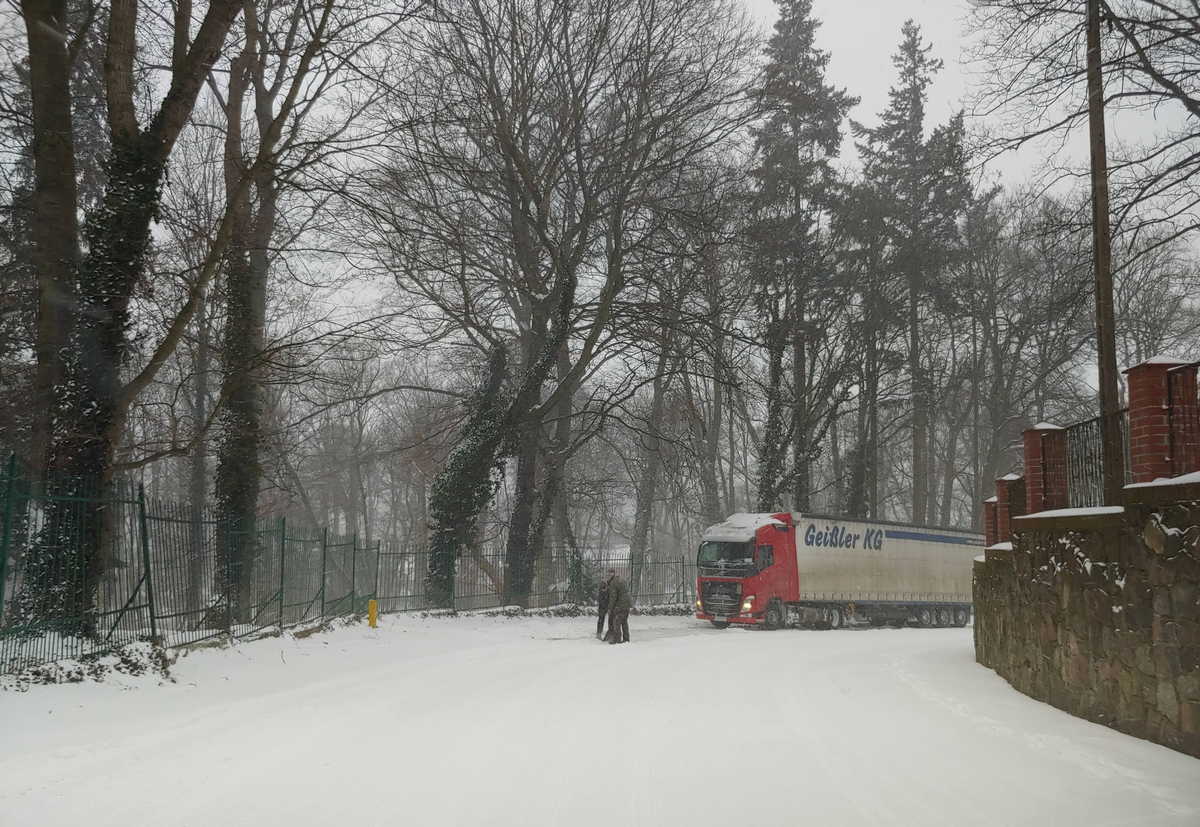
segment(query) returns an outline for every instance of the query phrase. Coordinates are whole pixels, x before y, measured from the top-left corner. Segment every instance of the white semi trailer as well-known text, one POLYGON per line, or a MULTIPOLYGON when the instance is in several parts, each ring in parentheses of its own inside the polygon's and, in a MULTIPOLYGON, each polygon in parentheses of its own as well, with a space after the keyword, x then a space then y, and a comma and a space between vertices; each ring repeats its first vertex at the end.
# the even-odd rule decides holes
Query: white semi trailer
POLYGON ((849 621, 899 625, 911 623, 928 627, 965 625, 970 618, 972 563, 984 543, 982 535, 973 532, 896 523, 851 521, 832 517, 783 512, 772 514, 736 514, 705 531, 698 552, 697 617, 724 629, 731 624, 760 625, 771 630, 795 623, 824 624, 836 629, 849 621))

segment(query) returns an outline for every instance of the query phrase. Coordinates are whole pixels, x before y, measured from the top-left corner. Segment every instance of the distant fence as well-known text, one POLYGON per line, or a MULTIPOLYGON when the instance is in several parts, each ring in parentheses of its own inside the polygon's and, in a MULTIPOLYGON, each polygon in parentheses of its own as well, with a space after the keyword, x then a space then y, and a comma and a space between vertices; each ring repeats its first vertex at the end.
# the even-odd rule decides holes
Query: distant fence
MULTIPOLYGON (((350 535, 300 529, 283 518, 260 520, 252 532, 234 533, 201 507, 148 497, 140 486, 116 483, 101 490, 73 479, 34 486, 10 459, 0 476, 0 675, 46 662, 109 652, 134 641, 153 639, 170 648, 225 636, 235 638, 364 612, 370 599, 377 599, 382 612, 430 609, 423 591, 428 555, 419 549, 396 548, 350 535), (230 573, 231 555, 218 555, 218 546, 233 537, 244 549, 239 578, 230 573)), ((628 580, 632 574, 628 559, 550 549, 537 566, 531 608, 591 601, 604 570, 616 567, 628 580)), ((501 607, 503 553, 493 550, 460 559, 455 580, 455 609, 465 610, 501 607)), ((694 601, 695 562, 681 559, 644 563, 636 590, 639 605, 694 601)))

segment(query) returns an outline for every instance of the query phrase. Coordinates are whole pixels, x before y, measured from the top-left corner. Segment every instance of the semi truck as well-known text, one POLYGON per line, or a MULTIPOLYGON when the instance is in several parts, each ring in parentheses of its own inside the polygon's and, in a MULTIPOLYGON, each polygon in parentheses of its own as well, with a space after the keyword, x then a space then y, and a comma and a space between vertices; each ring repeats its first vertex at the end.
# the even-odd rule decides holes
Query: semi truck
POLYGON ((698 551, 695 617, 722 629, 735 625, 773 629, 796 625, 835 629, 851 624, 938 627, 965 626, 971 617, 972 564, 985 542, 982 535, 968 531, 886 522, 862 522, 827 516, 782 512, 767 514, 736 513, 703 533, 698 551))

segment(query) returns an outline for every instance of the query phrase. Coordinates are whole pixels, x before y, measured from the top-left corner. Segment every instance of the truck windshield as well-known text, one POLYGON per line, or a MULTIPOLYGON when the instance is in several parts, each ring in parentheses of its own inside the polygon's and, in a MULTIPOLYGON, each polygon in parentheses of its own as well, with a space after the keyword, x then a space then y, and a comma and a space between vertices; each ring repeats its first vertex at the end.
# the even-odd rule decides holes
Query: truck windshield
POLYGON ((748 542, 705 541, 700 544, 698 559, 698 564, 703 567, 710 568, 730 568, 753 567, 753 557, 752 544, 748 542))

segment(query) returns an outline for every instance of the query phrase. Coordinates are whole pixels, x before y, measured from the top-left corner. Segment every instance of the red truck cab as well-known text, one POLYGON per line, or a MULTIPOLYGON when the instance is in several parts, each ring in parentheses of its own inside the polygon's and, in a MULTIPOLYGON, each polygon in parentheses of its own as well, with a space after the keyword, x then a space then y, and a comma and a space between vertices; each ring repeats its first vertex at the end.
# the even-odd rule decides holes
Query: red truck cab
POLYGON ((700 543, 697 560, 698 567, 696 617, 724 629, 731 624, 782 626, 786 619, 784 601, 798 591, 798 575, 796 567, 795 531, 790 530, 793 524, 791 513, 772 514, 736 514, 705 532, 700 543))

